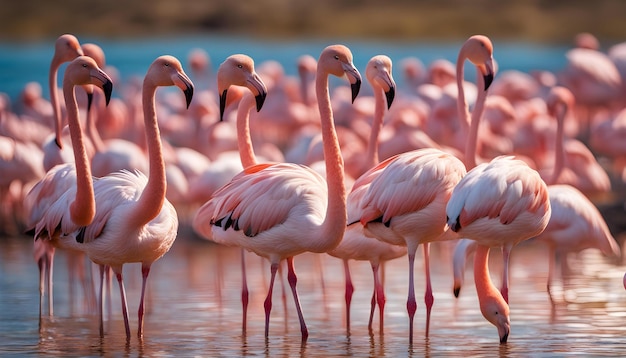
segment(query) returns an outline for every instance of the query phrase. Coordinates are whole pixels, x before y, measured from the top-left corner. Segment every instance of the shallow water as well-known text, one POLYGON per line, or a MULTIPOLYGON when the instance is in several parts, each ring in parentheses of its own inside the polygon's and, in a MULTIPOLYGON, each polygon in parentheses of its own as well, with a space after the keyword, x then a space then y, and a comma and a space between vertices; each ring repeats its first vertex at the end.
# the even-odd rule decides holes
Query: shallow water
MULTIPOLYGON (((254 254, 247 253, 248 281, 251 291, 247 335, 242 335, 240 291, 241 280, 239 250, 219 246, 181 233, 169 253, 154 264, 149 280, 144 338, 141 342, 134 333, 128 342, 125 337, 117 284, 112 287, 112 311, 105 322, 105 337, 99 336, 97 315, 86 304, 81 288, 69 285, 66 256, 57 250, 54 275, 54 317, 45 316, 39 322, 38 270, 33 260, 31 238, 13 237, 0 239, 0 354, 40 354, 66 356, 300 356, 495 356, 537 356, 594 355, 617 356, 626 354, 625 326, 626 294, 622 284, 624 266, 610 262, 595 251, 588 251, 569 259, 572 271, 564 284, 556 283, 557 303, 553 308, 545 290, 547 271, 546 251, 539 244, 527 243, 514 249, 511 261, 511 333, 507 344, 499 345, 496 328, 483 319, 478 306, 469 265, 464 286, 458 299, 452 295, 451 265, 446 244, 432 246, 432 274, 435 299, 429 338, 424 337, 425 308, 422 300, 424 285, 421 257, 416 266, 416 294, 418 298, 414 344, 409 346, 406 301, 408 276, 406 256, 386 265, 386 303, 384 333, 380 334, 376 312, 373 335, 368 334, 367 324, 372 286, 371 270, 367 262, 350 262, 356 291, 353 299, 351 332, 347 335, 343 294, 344 276, 341 262, 333 257, 308 254, 297 257, 298 289, 309 331, 309 339, 302 344, 298 321, 290 291, 285 279, 287 310, 286 315, 281 301, 282 285, 276 282, 269 339, 264 338, 264 316, 263 305, 269 280, 269 265, 254 254)), ((137 330, 137 310, 141 281, 140 265, 125 265, 125 278, 132 330, 137 330)), ((491 268, 494 281, 499 282, 500 254, 492 253, 491 268)))

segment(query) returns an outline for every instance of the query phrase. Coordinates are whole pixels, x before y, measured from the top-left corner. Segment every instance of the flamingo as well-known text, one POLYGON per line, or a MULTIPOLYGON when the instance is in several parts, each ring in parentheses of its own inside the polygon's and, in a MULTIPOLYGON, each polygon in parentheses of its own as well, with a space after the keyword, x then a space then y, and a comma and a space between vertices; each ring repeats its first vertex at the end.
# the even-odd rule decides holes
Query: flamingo
POLYGON ((508 271, 510 251, 513 246, 522 241, 537 235, 545 229, 550 216, 550 208, 546 185, 537 172, 522 161, 508 156, 497 157, 489 162, 476 165, 477 138, 480 119, 485 101, 487 89, 493 78, 493 45, 488 37, 481 35, 474 35, 466 41, 459 52, 457 70, 461 75, 457 80, 459 91, 458 109, 460 118, 468 118, 469 115, 461 87, 462 70, 464 59, 469 59, 484 76, 478 76, 479 93, 473 112, 465 149, 465 160, 469 171, 454 189, 445 210, 448 227, 460 236, 479 241, 474 260, 476 287, 483 316, 498 328, 501 343, 506 343, 510 329, 508 305, 508 271), (490 247, 500 247, 503 253, 504 267, 503 282, 501 293, 494 294, 486 262, 490 247))
MULTIPOLYGON (((573 252, 578 252, 591 248, 599 249, 607 257, 619 257, 620 251, 615 239, 611 233, 606 222, 594 204, 579 190, 571 185, 563 184, 548 185, 548 192, 550 200, 551 214, 550 220, 544 231, 533 239, 537 241, 543 243, 549 247, 549 266, 547 285, 547 290, 550 300, 554 302, 551 289, 555 274, 554 264, 557 257, 573 252)), ((457 298, 463 282, 464 267, 466 258, 476 249, 477 242, 469 239, 461 239, 455 248, 453 265, 454 279, 454 293, 457 298)))
MULTIPOLYGON (((166 175, 159 129, 156 116, 155 96, 157 88, 163 86, 177 86, 184 92, 188 108, 193 95, 193 84, 185 73, 179 60, 172 56, 164 55, 154 60, 143 79, 142 100, 146 137, 148 149, 149 171, 148 177, 137 171, 133 173, 123 170, 99 179, 94 184, 95 199, 98 204, 98 209, 92 225, 76 235, 76 239, 92 261, 101 266, 101 287, 103 267, 109 266, 115 273, 119 286, 127 340, 130 336, 130 329, 122 271, 124 263, 142 262, 142 289, 138 313, 138 337, 143 337, 143 325, 145 292, 147 280, 152 264, 168 252, 177 236, 178 222, 176 210, 166 198, 166 175)), ((102 336, 102 286, 101 299, 100 330, 102 336)))
MULTIPOLYGON (((72 139, 74 158, 74 163, 59 164, 51 169, 46 174, 30 191, 25 198, 25 204, 29 215, 27 223, 28 228, 35 230, 35 255, 38 262, 40 273, 40 292, 43 297, 43 275, 47 276, 49 295, 48 300, 49 308, 49 314, 52 315, 52 271, 54 250, 56 246, 62 246, 62 241, 58 239, 62 234, 75 231, 90 224, 93 220, 95 213, 95 203, 91 172, 78 118, 78 109, 74 92, 75 85, 93 84, 100 87, 104 90, 107 104, 112 90, 112 83, 110 79, 97 65, 93 59, 84 56, 80 56, 70 63, 67 67, 63 82, 63 91, 67 106, 69 128, 72 139)), ((81 252, 83 248, 75 247, 66 248, 81 252)), ((40 314, 42 302, 40 298, 40 314)))
POLYGON ((323 253, 336 247, 342 239, 347 220, 343 166, 343 162, 335 130, 329 92, 329 76, 347 76, 352 86, 352 99, 356 97, 360 88, 361 76, 353 64, 352 52, 344 45, 332 45, 325 48, 319 56, 316 79, 316 91, 323 135, 326 170, 326 181, 314 170, 304 166, 290 163, 258 164, 246 168, 227 184, 214 193, 213 197, 198 210, 194 219, 194 227, 205 236, 219 243, 243 247, 271 261, 271 276, 268 293, 264 303, 265 313, 265 338, 269 337, 269 326, 274 281, 280 262, 287 258, 288 266, 288 279, 298 314, 303 343, 309 336, 296 289, 297 277, 294 270, 293 257, 305 251, 323 253))
MULTIPOLYGON (((237 86, 246 87, 251 91, 245 93, 239 102, 239 106, 237 114, 237 133, 239 153, 242 167, 245 168, 258 164, 257 159, 255 155, 249 128, 249 112, 253 107, 255 98, 257 111, 261 109, 267 94, 267 90, 265 85, 255 71, 253 59, 246 55, 240 54, 229 56, 219 67, 217 74, 218 89, 220 101, 220 118, 222 120, 226 104, 228 89, 232 86, 237 86)), ((242 295, 243 317, 242 330, 245 335, 247 324, 247 311, 249 295, 246 278, 245 257, 245 252, 242 247, 241 254, 242 280, 242 295)))
MULTIPOLYGON (((347 331, 350 332, 350 304, 354 288, 352 283, 348 260, 352 259, 369 261, 373 272, 374 284, 368 328, 371 333, 374 310, 377 303, 379 307, 380 325, 380 333, 383 333, 383 323, 385 299, 383 286, 379 278, 379 265, 388 260, 394 259, 406 254, 406 249, 400 246, 392 245, 382 241, 367 238, 363 232, 363 227, 359 222, 348 226, 341 242, 336 248, 327 253, 343 260, 346 283, 345 291, 346 311, 346 321, 347 331)), ((391 73, 392 65, 391 59, 387 56, 377 55, 369 60, 366 70, 366 77, 374 89, 375 101, 375 114, 372 125, 370 140, 365 158, 364 167, 371 167, 378 164, 378 136, 383 124, 385 105, 384 94, 387 99, 387 109, 393 102, 396 87, 391 73)), ((365 191, 360 189, 350 193, 347 199, 348 212, 352 206, 357 205, 365 191)), ((368 186, 360 186, 364 189, 368 186)))
POLYGON ((606 172, 596 160, 593 154, 583 142, 570 138, 564 138, 564 124, 566 117, 574 108, 575 98, 571 91, 564 87, 556 86, 551 89, 546 100, 549 114, 557 119, 557 128, 555 146, 555 159, 553 167, 540 172, 545 179, 547 184, 569 184, 575 187, 588 196, 595 196, 609 192, 611 188, 610 178, 606 172))

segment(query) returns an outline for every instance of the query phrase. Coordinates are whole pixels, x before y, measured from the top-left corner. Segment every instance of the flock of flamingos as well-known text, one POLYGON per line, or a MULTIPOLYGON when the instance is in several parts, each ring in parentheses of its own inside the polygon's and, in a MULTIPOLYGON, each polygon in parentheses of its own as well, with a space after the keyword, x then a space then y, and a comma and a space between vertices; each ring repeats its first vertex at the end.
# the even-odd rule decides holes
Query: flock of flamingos
POLYGON ((378 268, 387 261, 408 255, 408 292, 409 342, 413 341, 413 321, 417 306, 414 283, 414 264, 418 246, 422 244, 425 273, 426 336, 434 300, 430 280, 429 243, 454 239, 455 295, 460 291, 465 260, 473 253, 475 287, 483 317, 496 327, 500 343, 506 343, 510 332, 508 262, 510 252, 518 243, 530 239, 545 243, 551 252, 547 293, 555 276, 554 257, 594 247, 609 257, 621 257, 621 250, 593 201, 600 200, 626 179, 626 42, 603 54, 590 34, 580 35, 577 47, 567 53, 568 65, 560 73, 507 71, 498 73, 491 39, 481 35, 470 36, 460 49, 456 64, 441 59, 426 69, 413 60, 402 61, 403 85, 399 89, 392 74, 392 60, 386 55, 373 56, 363 71, 371 91, 358 97, 363 75, 354 65, 352 52, 345 45, 328 45, 316 59, 305 54, 298 61, 298 78, 288 77, 277 63, 269 61, 255 69, 253 58, 240 54, 228 57, 212 76, 206 54, 200 51, 189 54, 190 77, 177 58, 166 55, 154 59, 142 81, 120 81, 114 68, 106 65, 103 49, 94 44, 80 44, 75 36, 67 34, 58 37, 50 67, 50 102, 42 98, 38 87, 31 83, 22 91, 20 114, 11 112, 9 102, 3 96, 0 127, 2 228, 33 234, 35 259, 40 269, 40 316, 44 310, 44 291, 48 287, 48 314, 52 314, 52 268, 55 249, 65 250, 80 261, 86 257, 100 267, 100 335, 104 335, 102 312, 110 271, 118 280, 127 339, 131 336, 122 271, 123 264, 141 262, 143 278, 137 334, 142 338, 145 288, 152 264, 166 254, 178 236, 179 220, 203 237, 218 243, 242 248, 242 326, 245 333, 248 298, 244 254, 246 250, 268 259, 272 274, 265 303, 265 337, 269 335, 273 283, 284 259, 304 341, 309 335, 298 296, 293 258, 305 252, 326 253, 344 261, 348 328, 352 288, 348 260, 370 261, 374 280, 369 329, 377 306, 381 333, 383 329, 385 294, 378 268), (491 248, 503 250, 503 281, 498 289, 491 279, 487 262, 491 248), (476 67, 476 83, 464 80, 464 68, 467 63, 476 67), (61 91, 59 95, 57 71, 65 63, 61 91), (176 86, 182 93, 156 90, 163 86, 176 86))

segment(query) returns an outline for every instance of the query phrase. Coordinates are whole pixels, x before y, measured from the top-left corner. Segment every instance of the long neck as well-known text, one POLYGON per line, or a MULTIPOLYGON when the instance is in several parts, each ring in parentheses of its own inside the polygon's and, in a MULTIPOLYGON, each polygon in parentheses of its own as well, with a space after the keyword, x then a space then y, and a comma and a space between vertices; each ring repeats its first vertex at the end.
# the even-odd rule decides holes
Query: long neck
POLYGON ((238 147, 240 158, 243 168, 246 168, 257 163, 251 139, 249 123, 249 114, 254 105, 254 96, 250 93, 245 93, 239 104, 237 115, 237 133, 238 147))
POLYGON ((95 199, 91 171, 78 116, 78 108, 74 92, 74 86, 68 82, 63 84, 63 91, 66 102, 68 117, 68 122, 74 155, 77 180, 76 196, 70 207, 70 213, 72 221, 79 226, 87 226, 92 222, 95 215, 95 199))
POLYGON ((328 74, 318 69, 316 81, 316 92, 321 121, 321 126, 324 149, 324 156, 326 168, 326 177, 328 189, 328 206, 323 225, 321 236, 328 239, 333 248, 339 243, 343 236, 347 222, 346 199, 346 194, 344 180, 344 166, 337 135, 335 129, 333 115, 330 100, 328 74))
POLYGON ((564 122, 566 111, 562 110, 557 112, 557 126, 555 148, 555 161, 552 175, 550 179, 550 184, 556 184, 560 175, 565 165, 564 133, 564 122))
POLYGON ((367 151, 363 172, 375 166, 379 162, 378 151, 378 140, 379 134, 382 129, 384 116, 385 104, 384 92, 380 89, 375 88, 374 94, 375 96, 375 108, 367 151))
POLYGON ((480 305, 481 305, 490 300, 494 300, 503 299, 501 294, 491 280, 488 266, 489 248, 490 247, 478 244, 476 248, 474 259, 474 277, 475 285, 480 305))
POLYGON ((57 77, 58 69, 60 65, 60 61, 54 57, 50 65, 49 76, 49 84, 50 98, 51 104, 53 108, 54 120, 55 134, 58 145, 62 148, 62 143, 61 139, 62 135, 62 118, 59 99, 58 100, 57 77))
MULTIPOLYGON (((87 108, 86 127, 86 131, 88 138, 92 143, 94 147, 95 151, 101 153, 104 149, 104 143, 97 130, 96 125, 96 117, 95 119, 96 114, 93 107, 95 103, 91 103, 93 104, 87 108)), ((94 91, 93 97, 95 101, 97 95, 94 91)))
MULTIPOLYGON (((481 118, 484 108, 487 93, 484 89, 485 84, 482 76, 478 75, 476 84, 478 93, 471 116, 469 131, 467 138, 465 152, 465 163, 468 170, 473 168, 477 165, 478 139, 478 132, 481 118)), ((459 89, 458 105, 459 112, 459 116, 461 116, 461 108, 463 108, 465 119, 461 121, 466 124, 469 116, 468 108, 463 91, 462 80, 461 83, 457 77, 459 89)))
POLYGON ((461 130, 463 133, 467 133, 469 129, 469 125, 470 118, 468 106, 465 97, 464 89, 463 85, 464 79, 464 68, 465 56, 461 53, 460 53, 457 60, 456 67, 456 77, 458 93, 457 96, 457 104, 458 118, 460 125, 461 130))
POLYGON ((165 166, 159 128, 156 115, 155 102, 156 86, 144 82, 142 95, 142 99, 145 127, 145 135, 148 149, 149 169, 148 182, 141 195, 137 203, 137 208, 134 212, 134 217, 132 222, 138 226, 147 224, 158 215, 162 208, 165 201, 165 196, 167 187, 166 178, 165 166))

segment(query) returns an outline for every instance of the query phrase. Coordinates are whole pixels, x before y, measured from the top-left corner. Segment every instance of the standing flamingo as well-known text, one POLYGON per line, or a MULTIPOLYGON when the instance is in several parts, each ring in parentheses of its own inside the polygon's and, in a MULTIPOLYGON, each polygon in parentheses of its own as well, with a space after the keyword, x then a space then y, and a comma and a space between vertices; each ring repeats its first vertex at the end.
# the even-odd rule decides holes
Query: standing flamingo
MULTIPOLYGON (((228 89, 232 86, 239 86, 246 87, 251 91, 244 94, 239 103, 237 115, 237 130, 238 146, 241 164, 245 168, 258 164, 252 144, 249 127, 249 112, 253 107, 255 98, 257 111, 261 109, 267 94, 266 86, 255 71, 253 59, 245 55, 239 54, 230 56, 219 66, 217 74, 218 90, 220 97, 220 118, 223 117, 227 97, 228 89)), ((242 247, 241 252, 242 282, 242 296, 243 316, 242 331, 245 335, 247 324, 247 311, 249 294, 246 277, 245 258, 245 252, 242 247)), ((197 232, 202 234, 202 230, 198 229, 197 232)))
MULTIPOLYGON (((178 222, 176 210, 165 197, 167 182, 161 140, 156 115, 155 95, 158 87, 165 86, 177 86, 185 93, 187 108, 193 96, 193 84, 183 70, 179 60, 174 57, 166 55, 157 58, 149 68, 143 82, 142 101, 149 162, 149 177, 138 171, 133 173, 123 170, 99 179, 94 184, 95 197, 98 207, 93 224, 77 234, 76 241, 80 243, 91 260, 102 267, 109 266, 115 274, 119 284, 126 334, 130 339, 130 330, 125 291, 123 283, 122 268, 125 263, 142 262, 142 290, 138 313, 138 337, 143 337, 143 320, 146 283, 152 264, 166 253, 177 237, 178 222)), ((102 276, 101 278, 101 309, 102 307, 102 276)), ((101 313, 101 331, 102 335, 102 311, 101 313)))
POLYGON ((341 240, 346 226, 346 208, 343 163, 334 124, 329 92, 329 75, 347 76, 352 84, 352 98, 356 97, 360 88, 361 76, 353 64, 351 51, 343 45, 333 45, 325 48, 319 57, 316 80, 316 91, 322 127, 326 168, 326 180, 309 167, 288 163, 270 164, 259 164, 248 167, 215 193, 212 198, 199 209, 194 219, 194 227, 205 236, 223 244, 240 246, 270 260, 271 266, 271 279, 265 303, 265 337, 269 337, 269 322, 272 305, 272 294, 275 277, 281 260, 288 259, 288 278, 298 314, 303 342, 308 338, 308 332, 301 309, 296 288, 297 278, 294 270, 293 256, 307 251, 323 253, 337 246, 341 240))
MULTIPOLYGON (((478 76, 478 97, 472 114, 465 154, 466 164, 470 170, 454 189, 446 208, 448 226, 460 236, 478 241, 475 257, 475 275, 477 291, 483 314, 487 320, 498 327, 501 343, 506 342, 510 328, 508 314, 508 277, 509 255, 511 248, 519 242, 535 236, 544 230, 550 216, 550 208, 546 185, 537 172, 521 161, 508 157, 498 157, 487 163, 476 164, 477 141, 479 124, 488 86, 493 78, 493 45, 487 36, 476 35, 469 38, 461 48, 457 64, 457 71, 462 74, 462 67, 465 59, 469 59, 484 76, 478 76), (490 246, 503 248, 504 269, 502 293, 494 294, 486 263, 490 246), (506 320, 497 320, 494 314, 501 316, 506 315, 506 320), (491 308, 498 306, 497 310, 486 309, 491 308)), ((462 91, 459 91, 458 109, 461 119, 469 117, 462 91)))
MULTIPOLYGON (((49 314, 52 315, 52 268, 55 245, 65 248, 59 237, 83 228, 92 222, 95 214, 95 203, 91 172, 84 144, 78 116, 78 108, 73 88, 78 85, 92 84, 103 88, 108 103, 112 89, 111 79, 97 65, 94 60, 88 57, 82 56, 76 59, 67 67, 63 82, 63 89, 68 115, 68 120, 72 143, 75 162, 57 165, 47 172, 45 176, 32 188, 25 199, 25 203, 29 214, 27 226, 35 231, 35 251, 38 261, 40 272, 40 293, 43 293, 43 275, 47 276, 49 295, 49 314)), ((69 246, 68 249, 82 251, 82 248, 69 246)))
MULTIPOLYGON (((327 253, 343 260, 346 283, 345 291, 346 313, 346 323, 348 334, 350 330, 350 310, 351 300, 354 289, 351 277, 348 259, 369 261, 373 272, 374 284, 368 328, 372 332, 373 313, 378 302, 379 312, 380 333, 383 333, 383 323, 385 299, 383 286, 380 280, 379 271, 380 264, 388 260, 394 259, 406 254, 406 248, 366 237, 363 231, 363 226, 358 222, 348 226, 341 242, 336 248, 327 253)), ((369 169, 378 163, 378 135, 383 125, 385 106, 385 95, 387 99, 387 109, 393 102, 396 86, 391 73, 392 63, 388 56, 379 55, 371 58, 367 65, 366 76, 374 90, 375 102, 375 112, 372 124, 369 144, 365 158, 364 167, 369 169)), ((365 193, 366 185, 360 185, 358 189, 350 193, 347 199, 348 212, 352 211, 352 206, 357 205, 365 193)))

